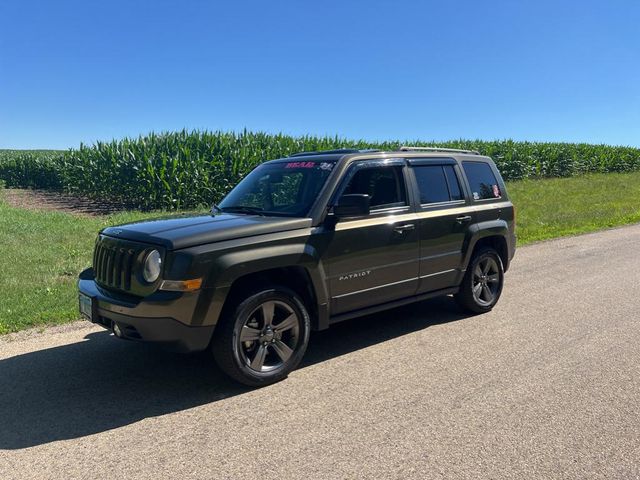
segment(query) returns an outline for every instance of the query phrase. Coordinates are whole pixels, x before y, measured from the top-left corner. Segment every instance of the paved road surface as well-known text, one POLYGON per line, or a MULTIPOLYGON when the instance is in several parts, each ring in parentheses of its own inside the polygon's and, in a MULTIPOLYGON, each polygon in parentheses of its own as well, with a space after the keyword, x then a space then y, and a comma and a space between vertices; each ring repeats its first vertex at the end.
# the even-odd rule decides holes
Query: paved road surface
POLYGON ((518 478, 640 478, 640 225, 624 228, 519 249, 500 305, 490 314, 464 319, 449 298, 431 301, 352 321, 313 336, 305 364, 282 383, 255 391, 239 388, 222 377, 207 358, 181 356, 118 340, 92 326, 81 324, 0 342, 0 478, 173 478, 336 478, 518 478))

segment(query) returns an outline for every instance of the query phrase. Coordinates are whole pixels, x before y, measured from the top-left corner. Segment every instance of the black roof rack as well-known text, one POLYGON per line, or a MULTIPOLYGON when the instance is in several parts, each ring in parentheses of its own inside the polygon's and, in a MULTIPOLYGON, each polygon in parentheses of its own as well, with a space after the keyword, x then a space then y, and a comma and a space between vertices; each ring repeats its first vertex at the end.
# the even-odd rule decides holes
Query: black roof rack
POLYGON ((344 149, 338 149, 319 151, 310 151, 300 152, 290 155, 290 157, 307 156, 321 155, 340 154, 361 153, 365 153, 376 152, 380 150, 372 149, 363 150, 355 149, 344 149))
POLYGON ((436 152, 459 153, 476 155, 480 155, 479 151, 472 150, 456 149, 452 148, 430 147, 422 147, 406 146, 402 146, 398 149, 401 151, 415 151, 436 152))

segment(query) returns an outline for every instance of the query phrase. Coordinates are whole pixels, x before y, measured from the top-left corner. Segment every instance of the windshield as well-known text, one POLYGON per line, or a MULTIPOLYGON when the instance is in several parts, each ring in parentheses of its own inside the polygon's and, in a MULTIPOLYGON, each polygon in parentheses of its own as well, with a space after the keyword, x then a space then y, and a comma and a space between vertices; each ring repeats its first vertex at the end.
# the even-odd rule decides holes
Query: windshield
POLYGON ((306 216, 334 166, 334 162, 306 160, 301 161, 281 162, 260 165, 242 180, 223 200, 219 205, 219 209, 224 212, 299 217, 306 216))

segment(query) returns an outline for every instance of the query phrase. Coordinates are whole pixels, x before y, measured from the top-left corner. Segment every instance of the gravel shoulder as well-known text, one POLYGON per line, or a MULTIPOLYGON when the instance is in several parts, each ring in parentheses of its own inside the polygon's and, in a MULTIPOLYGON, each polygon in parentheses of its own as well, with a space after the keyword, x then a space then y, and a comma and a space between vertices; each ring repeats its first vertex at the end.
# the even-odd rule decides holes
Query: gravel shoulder
POLYGON ((16 342, 22 342, 39 338, 44 337, 46 342, 47 336, 62 334, 62 335, 71 334, 77 331, 100 331, 100 328, 90 324, 83 320, 76 321, 64 324, 44 327, 33 327, 18 332, 0 335, 0 345, 16 342))

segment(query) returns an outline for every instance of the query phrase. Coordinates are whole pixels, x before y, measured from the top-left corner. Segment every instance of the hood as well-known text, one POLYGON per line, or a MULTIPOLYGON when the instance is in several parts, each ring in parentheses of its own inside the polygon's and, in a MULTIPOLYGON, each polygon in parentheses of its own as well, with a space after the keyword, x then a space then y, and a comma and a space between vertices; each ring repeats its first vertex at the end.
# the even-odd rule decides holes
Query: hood
POLYGON ((252 236, 286 231, 311 227, 311 218, 292 218, 231 214, 214 215, 197 215, 155 219, 112 227, 105 228, 101 233, 111 237, 159 245, 171 250, 210 243, 252 236))

